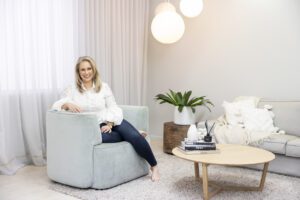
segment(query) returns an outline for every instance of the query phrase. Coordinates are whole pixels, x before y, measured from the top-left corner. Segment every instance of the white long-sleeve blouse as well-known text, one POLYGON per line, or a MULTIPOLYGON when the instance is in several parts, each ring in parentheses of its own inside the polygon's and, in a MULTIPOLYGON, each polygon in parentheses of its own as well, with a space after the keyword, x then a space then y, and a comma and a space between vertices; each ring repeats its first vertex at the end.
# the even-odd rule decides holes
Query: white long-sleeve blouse
POLYGON ((115 99, 110 88, 106 83, 102 82, 101 90, 97 92, 93 89, 95 88, 94 84, 92 89, 86 90, 83 86, 84 92, 81 94, 75 86, 71 86, 65 89, 64 93, 61 99, 57 101, 53 104, 52 109, 60 111, 62 110, 62 105, 66 103, 72 103, 77 105, 83 110, 81 111, 95 112, 98 118, 99 124, 106 122, 112 122, 116 125, 120 125, 123 119, 123 115, 122 110, 116 103, 115 99))

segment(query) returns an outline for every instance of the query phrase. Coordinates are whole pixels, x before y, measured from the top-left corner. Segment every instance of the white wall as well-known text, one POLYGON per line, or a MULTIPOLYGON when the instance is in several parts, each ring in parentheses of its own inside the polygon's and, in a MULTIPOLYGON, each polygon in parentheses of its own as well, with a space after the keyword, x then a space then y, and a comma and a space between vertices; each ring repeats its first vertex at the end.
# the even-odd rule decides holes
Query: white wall
MULTIPOLYGON (((192 90, 194 95, 200 96, 205 95, 215 103, 212 113, 203 113, 203 109, 201 109, 199 120, 203 120, 216 117, 223 113, 221 105, 224 100, 232 101, 234 97, 242 95, 251 95, 271 99, 286 99, 293 100, 300 99, 300 81, 299 77, 300 59, 300 0, 204 0, 204 9, 200 16, 192 19, 184 18, 186 29, 183 37, 179 42, 168 45, 161 44, 155 40, 149 31, 148 58, 148 104, 150 111, 150 130, 152 135, 162 136, 164 122, 173 120, 173 106, 165 104, 159 104, 153 100, 154 96, 159 93, 166 92, 169 88, 175 90, 192 90)), ((150 0, 150 24, 153 17, 155 8, 162 0, 150 0)), ((178 11, 179 0, 169 1, 176 6, 178 11)))

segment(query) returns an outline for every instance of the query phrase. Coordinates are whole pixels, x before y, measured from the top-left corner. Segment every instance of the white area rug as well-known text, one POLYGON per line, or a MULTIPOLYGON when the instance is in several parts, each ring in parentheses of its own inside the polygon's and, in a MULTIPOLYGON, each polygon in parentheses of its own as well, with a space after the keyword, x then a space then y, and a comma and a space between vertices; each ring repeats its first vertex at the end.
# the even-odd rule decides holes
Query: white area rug
MULTIPOLYGON (((84 189, 79 189, 52 182, 50 189, 85 200, 133 200, 137 199, 146 200, 172 200, 176 199, 185 200, 197 200, 202 199, 202 186, 194 177, 194 172, 193 163, 188 161, 183 160, 171 155, 160 152, 154 152, 159 162, 160 171, 162 176, 160 181, 153 183, 148 176, 143 177, 133 181, 106 190, 84 189)), ((229 200, 240 199, 247 200, 245 199, 266 200, 300 200, 300 179, 276 174, 268 173, 264 189, 262 192, 251 192, 223 191, 212 198, 216 200, 224 199, 229 200)), ((251 186, 258 186, 262 172, 248 169, 215 166, 211 165, 208 169, 209 175, 209 179, 225 183, 236 184, 251 186)))

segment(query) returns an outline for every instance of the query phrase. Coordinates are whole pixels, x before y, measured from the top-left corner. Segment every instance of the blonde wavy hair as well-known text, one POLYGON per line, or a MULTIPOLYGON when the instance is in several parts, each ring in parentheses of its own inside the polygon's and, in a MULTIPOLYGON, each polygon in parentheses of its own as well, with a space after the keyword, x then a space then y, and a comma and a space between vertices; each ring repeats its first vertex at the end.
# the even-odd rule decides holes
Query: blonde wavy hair
POLYGON ((90 57, 88 56, 82 56, 84 57, 79 57, 76 64, 75 70, 76 78, 75 76, 76 82, 76 86, 80 93, 83 93, 84 91, 83 87, 82 86, 82 80, 79 73, 79 68, 81 63, 85 61, 90 63, 91 66, 93 71, 93 78, 92 80, 95 86, 95 91, 98 92, 101 90, 102 83, 100 77, 95 61, 90 57))

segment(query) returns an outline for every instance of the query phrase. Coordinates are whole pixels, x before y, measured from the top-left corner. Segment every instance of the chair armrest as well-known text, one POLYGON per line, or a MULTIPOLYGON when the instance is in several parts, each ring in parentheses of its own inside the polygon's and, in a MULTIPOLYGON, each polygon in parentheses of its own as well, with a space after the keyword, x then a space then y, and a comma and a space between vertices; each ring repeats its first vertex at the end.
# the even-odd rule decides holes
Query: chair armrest
POLYGON ((90 187, 93 179, 93 146, 99 144, 102 142, 101 134, 96 115, 92 114, 63 112, 53 111, 48 111, 47 114, 46 124, 47 140, 47 170, 49 178, 70 185, 78 185, 79 184, 83 187, 90 187), (81 183, 77 183, 78 179, 81 183), (70 182, 65 182, 66 180, 70 182))

